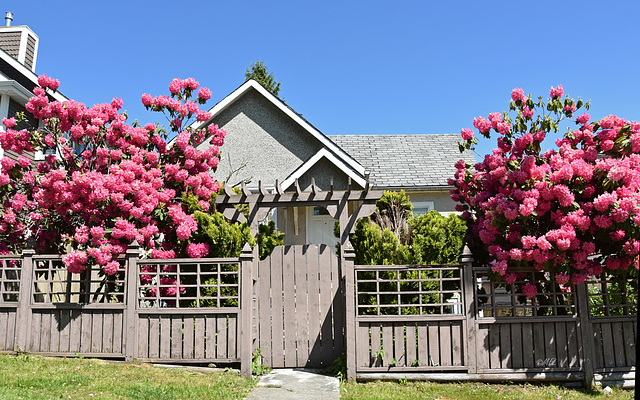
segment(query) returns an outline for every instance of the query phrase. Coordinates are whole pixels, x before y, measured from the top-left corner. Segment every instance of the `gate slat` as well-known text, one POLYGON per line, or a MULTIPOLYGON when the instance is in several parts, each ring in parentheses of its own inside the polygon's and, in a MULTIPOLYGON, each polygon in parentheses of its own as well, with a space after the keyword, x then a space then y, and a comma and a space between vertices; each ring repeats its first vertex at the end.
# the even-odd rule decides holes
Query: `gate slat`
POLYGON ((557 363, 557 354, 556 349, 557 339, 555 333, 555 323, 545 323, 544 327, 545 335, 544 333, 545 339, 545 359, 556 359, 557 363))
POLYGON ((577 327, 575 322, 567 323, 567 341, 568 363, 568 367, 580 367, 578 341, 577 327))
MULTIPOLYGON (((409 322, 406 325, 406 345, 407 363, 410 367, 414 362, 414 361, 419 360, 421 365, 426 365, 427 359, 420 360, 417 355, 416 336, 416 328, 415 323, 409 322)), ((424 336, 426 337, 426 333, 424 336)))
POLYGON ((81 310, 76 309, 71 311, 70 316, 70 322, 69 333, 70 337, 69 344, 69 351, 73 353, 80 353, 80 336, 81 332, 80 328, 81 316, 81 310))
MULTIPOLYGON (((435 367, 435 365, 441 365, 440 352, 440 328, 438 322, 433 321, 428 324, 428 332, 425 338, 428 337, 428 347, 429 349, 427 361, 427 365, 432 365, 431 361, 435 367)), ((420 335, 419 336, 419 340, 421 340, 420 335)))
POLYGON ((54 352, 58 352, 60 348, 60 331, 61 329, 60 324, 61 318, 60 314, 60 310, 55 310, 50 314, 52 314, 51 323, 51 327, 50 346, 49 351, 54 352))
MULTIPOLYGON (((41 330, 42 324, 41 320, 42 315, 39 313, 32 313, 32 333, 31 340, 30 351, 36 352, 40 352, 41 338, 41 334, 42 334, 41 330)), ((10 341, 11 345, 13 349, 13 341, 10 341)))
POLYGON ((533 327, 531 323, 521 324, 522 328, 522 341, 523 363, 524 368, 535 366, 535 361, 533 352, 534 348, 533 341, 533 327))
POLYGON ((556 366, 564 368, 568 366, 568 347, 566 331, 566 326, 564 322, 560 322, 555 324, 556 343, 557 355, 557 362, 556 366))
POLYGON ((476 343, 477 361, 477 365, 478 369, 488 369, 489 367, 490 350, 489 335, 489 325, 482 325, 478 324, 477 326, 478 328, 476 332, 476 343))
POLYGON ((183 354, 183 358, 188 359, 193 359, 194 357, 194 315, 186 315, 184 318, 184 331, 183 354))
POLYGON ((138 342, 137 357, 140 358, 145 359, 150 357, 149 353, 150 351, 150 342, 149 338, 150 328, 150 322, 148 316, 142 316, 137 318, 138 326, 138 342))
POLYGON ((216 315, 207 315, 205 323, 205 354, 206 358, 216 358, 216 351, 215 347, 216 341, 216 315))
POLYGON ((228 323, 225 315, 216 315, 216 358, 226 358, 229 356, 227 347, 227 343, 228 323))
POLYGON ((91 352, 96 353, 101 353, 102 337, 102 315, 96 312, 92 312, 92 321, 91 332, 92 330, 91 339, 92 339, 91 344, 91 352))
POLYGON ((284 320, 283 316, 284 311, 283 292, 283 267, 284 247, 279 246, 274 249, 270 258, 271 291, 272 309, 271 307, 272 319, 272 350, 271 357, 272 361, 271 368, 281 368, 285 366, 284 357, 284 320))
POLYGON ((384 351, 384 364, 382 365, 389 366, 394 358, 393 335, 393 327, 392 323, 386 322, 382 324, 382 333, 383 343, 382 348, 384 351))
POLYGON ((381 341, 380 323, 374 323, 371 327, 371 355, 373 366, 381 366, 381 341))
POLYGON ((159 340, 160 344, 160 359, 169 359, 171 355, 171 321, 170 316, 166 315, 160 319, 160 336, 159 340))
POLYGON ((624 346, 626 351, 626 365, 631 366, 636 366, 636 343, 634 339, 634 331, 635 331, 633 322, 624 322, 623 325, 624 346))
POLYGON ((40 351, 45 352, 49 352, 51 348, 50 343, 51 345, 52 317, 52 313, 49 311, 43 311, 40 313, 42 317, 42 334, 40 347, 40 351))
POLYGON ((615 367, 615 360, 613 342, 612 328, 611 323, 601 323, 600 325, 602 329, 603 354, 604 358, 604 363, 605 367, 615 367))
POLYGON ((230 358, 239 358, 237 347, 239 331, 238 330, 238 321, 237 314, 231 314, 227 315, 222 315, 223 322, 227 327, 227 356, 230 358))
POLYGON ((523 356, 522 333, 522 328, 523 324, 519 323, 511 324, 511 368, 523 368, 523 356))
POLYGON ((332 248, 325 244, 321 244, 320 250, 323 259, 327 260, 327 265, 330 266, 332 279, 332 321, 334 337, 333 346, 333 353, 330 360, 337 358, 344 350, 345 342, 345 333, 344 329, 345 317, 345 306, 343 289, 342 284, 343 281, 340 269, 332 248))
POLYGON ((458 322, 454 322, 451 327, 452 335, 452 365, 457 366, 463 365, 464 361, 464 351, 466 351, 466 347, 463 352, 462 339, 462 324, 458 322))
POLYGON ((505 324, 500 326, 500 364, 502 368, 512 368, 511 355, 512 351, 511 332, 511 328, 510 324, 505 324))
POLYGON ((394 356, 396 359, 396 366, 406 366, 406 355, 405 350, 404 327, 403 323, 399 322, 394 324, 394 356))
POLYGON ((272 335, 271 337, 272 322, 271 318, 273 313, 271 306, 271 290, 270 257, 258 262, 258 280, 256 286, 258 301, 258 309, 259 333, 258 343, 262 356, 266 359, 266 363, 271 366, 272 364, 272 335))
POLYGON ((158 317, 159 316, 151 315, 149 319, 149 325, 148 329, 149 341, 148 357, 151 359, 158 359, 160 356, 160 321, 158 317))
POLYGON ((593 343, 595 350, 596 357, 595 364, 595 368, 601 368, 605 366, 604 361, 603 346, 601 328, 602 330, 602 324, 598 323, 592 323, 593 335, 593 343))
POLYGON ((618 322, 614 323, 611 323, 612 333, 612 339, 614 348, 615 366, 620 367, 626 366, 625 355, 625 343, 623 335, 623 328, 622 323, 618 322))
MULTIPOLYGON (((3 315, 5 319, 4 325, 0 325, 6 327, 4 341, 4 346, 0 345, 3 349, 12 350, 14 349, 14 341, 16 330, 16 312, 9 312, 8 310, 5 312, 0 312, 0 315, 3 315)), ((0 320, 0 324, 2 323, 0 320)))
POLYGON ((534 346, 534 365, 537 366, 539 361, 544 361, 546 358, 545 348, 544 327, 542 324, 534 324, 533 328, 534 346))
POLYGON ((112 353, 113 345, 113 320, 114 316, 112 311, 105 311, 103 314, 104 321, 103 326, 103 336, 102 353, 112 353))
POLYGON ((182 336, 183 323, 182 316, 177 315, 173 315, 170 317, 171 323, 171 337, 170 348, 171 346, 170 356, 171 358, 180 359, 182 356, 182 350, 183 334, 182 336))
POLYGON ((205 358, 205 316, 200 316, 195 320, 194 333, 194 358, 201 359, 205 358))
POLYGON ((123 321, 124 313, 120 311, 114 313, 114 323, 113 332, 114 330, 113 339, 113 353, 123 354, 122 341, 123 343, 123 321))
POLYGON ((91 340, 93 323, 92 320, 92 313, 88 312, 83 312, 82 315, 81 327, 80 350, 81 353, 91 353, 91 348, 92 338, 91 340))
POLYGON ((490 361, 490 368, 501 368, 500 357, 500 330, 501 326, 497 324, 489 325, 490 361))
POLYGON ((308 301, 307 297, 308 293, 307 276, 306 249, 310 246, 294 246, 293 256, 295 299, 295 320, 296 338, 297 360, 296 366, 303 366, 308 364, 309 358, 309 350, 308 301))
POLYGON ((312 367, 329 366, 322 364, 322 359, 320 335, 322 323, 320 311, 320 298, 318 262, 319 253, 318 246, 314 245, 308 247, 306 260, 307 264, 308 284, 309 312, 309 339, 310 351, 308 367, 312 367))
MULTIPOLYGON (((318 266, 320 277, 320 283, 319 287, 320 293, 320 307, 321 313, 320 317, 322 341, 321 346, 321 354, 323 360, 332 359, 333 355, 333 345, 334 347, 332 332, 332 319, 331 304, 333 300, 331 286, 331 271, 322 252, 323 248, 321 247, 319 251, 319 262, 318 266)), ((367 365, 370 363, 367 360, 367 365)))
POLYGON ((439 329, 440 339, 439 343, 440 353, 440 366, 452 366, 451 355, 452 350, 451 327, 451 322, 439 322, 439 329))

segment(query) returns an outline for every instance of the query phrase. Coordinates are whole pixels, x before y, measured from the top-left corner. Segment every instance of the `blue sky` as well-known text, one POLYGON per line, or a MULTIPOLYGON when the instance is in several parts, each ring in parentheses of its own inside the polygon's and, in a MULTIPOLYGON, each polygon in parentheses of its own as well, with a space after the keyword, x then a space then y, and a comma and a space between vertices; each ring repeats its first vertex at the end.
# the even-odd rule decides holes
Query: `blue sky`
MULTIPOLYGON (((60 79, 63 94, 89 105, 122 96, 131 121, 162 122, 160 114, 146 112, 140 102, 141 93, 167 94, 171 78, 192 76, 214 92, 211 107, 243 82, 246 67, 261 59, 282 83, 280 97, 325 134, 364 134, 459 133, 462 128, 472 127, 473 117, 507 109, 511 90, 517 86, 536 96, 547 96, 550 87, 562 84, 569 95, 592 100, 591 116, 598 119, 611 113, 632 120, 640 120, 640 36, 638 29, 639 1, 538 1, 534 2, 450 1, 182 1, 70 1, 4 1, 5 10, 14 12, 14 25, 28 25, 41 37, 36 72, 60 79)), ((490 151, 493 140, 480 146, 483 152, 490 151)))

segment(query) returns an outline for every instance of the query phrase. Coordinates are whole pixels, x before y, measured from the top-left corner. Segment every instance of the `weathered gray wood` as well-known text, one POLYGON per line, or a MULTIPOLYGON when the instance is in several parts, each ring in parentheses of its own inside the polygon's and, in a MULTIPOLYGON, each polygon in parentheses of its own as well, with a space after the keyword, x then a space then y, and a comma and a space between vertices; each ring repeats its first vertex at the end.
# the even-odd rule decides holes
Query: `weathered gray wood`
POLYGON ((178 359, 182 358, 183 333, 183 317, 173 315, 170 317, 171 321, 171 348, 170 357, 173 359, 178 359))
POLYGON ((194 358, 199 359, 205 359, 205 316, 199 316, 195 318, 194 335, 194 358))
POLYGON ((18 308, 16 311, 16 324, 15 335, 11 339, 17 351, 25 351, 30 340, 32 316, 31 297, 30 299, 33 282, 34 268, 33 257, 36 253, 32 248, 28 248, 22 251, 23 258, 18 301, 18 308))
MULTIPOLYGON (((605 365, 603 350, 602 336, 601 331, 601 323, 594 323, 592 326, 593 336, 588 343, 593 343, 593 347, 595 354, 594 360, 595 362, 594 368, 603 368, 605 365)), ((583 348, 580 349, 584 352, 586 350, 583 348)))
POLYGON ((494 369, 497 368, 502 368, 500 357, 500 325, 491 325, 489 328, 489 338, 490 348, 489 354, 490 368, 494 369))
POLYGON ((49 352, 51 349, 51 341, 52 319, 52 311, 46 311, 39 313, 41 316, 41 339, 39 348, 41 352, 49 352))
POLYGON ((370 352, 370 343, 369 324, 365 323, 357 323, 357 327, 358 331, 357 333, 358 337, 356 343, 356 356, 357 360, 356 371, 360 369, 360 367, 368 367, 370 362, 371 357, 370 352))
MULTIPOLYGON (((405 340, 404 335, 404 325, 399 322, 394 325, 394 356, 396 359, 396 366, 406 366, 405 340)), ((347 343, 347 350, 350 348, 349 343, 347 343)))
POLYGON ((124 355, 123 348, 123 319, 124 315, 123 311, 119 310, 114 312, 114 321, 113 350, 114 354, 119 354, 124 355))
POLYGON ((533 328, 532 324, 526 323, 522 323, 522 340, 523 368, 530 368, 535 366, 534 350, 533 341, 533 328))
POLYGON ((557 367, 561 367, 565 368, 569 366, 568 359, 568 345, 567 340, 566 327, 565 323, 555 323, 555 335, 557 355, 557 367))
POLYGON ((137 322, 138 324, 138 338, 137 343, 138 347, 136 357, 136 359, 146 359, 151 358, 150 354, 150 320, 155 320, 154 317, 139 317, 137 322))
POLYGON ((8 311, 2 310, 0 308, 0 351, 4 351, 8 350, 13 351, 14 349, 14 344, 15 332, 11 332, 9 328, 9 324, 8 319, 9 319, 9 315, 8 311))
POLYGON ((109 354, 113 353, 113 320, 114 316, 112 311, 105 311, 103 314, 103 338, 102 351, 109 354))
POLYGON ((229 358, 239 358, 237 342, 239 344, 238 335, 239 337, 238 326, 238 319, 236 314, 232 314, 227 317, 226 321, 228 328, 227 337, 231 338, 227 344, 227 353, 229 358))
MULTIPOLYGON (((306 261, 307 265, 308 283, 309 315, 309 337, 310 355, 309 362, 306 366, 308 367, 321 365, 323 360, 321 356, 321 339, 320 335, 322 324, 320 309, 319 267, 319 253, 317 245, 307 246, 307 254, 306 261)), ((355 311, 354 311, 350 314, 352 321, 351 329, 356 329, 355 320, 355 311)), ((354 352, 352 357, 355 357, 355 339, 351 348, 354 352)), ((353 289, 350 293, 353 302, 353 289)), ((356 335, 355 330, 350 334, 356 335)), ((351 270, 353 275, 353 264, 351 270)), ((350 359, 348 353, 346 358, 350 359)), ((351 368, 356 368, 354 364, 351 368)))
POLYGON ((473 258, 469 248, 465 245, 460 261, 463 265, 462 269, 463 307, 463 311, 465 315, 463 326, 463 345, 465 354, 463 360, 468 367, 470 373, 475 373, 477 368, 477 359, 478 355, 476 334, 477 330, 476 319, 478 314, 475 302, 476 289, 475 278, 473 271, 473 258))
POLYGON ((296 366, 304 366, 308 364, 309 358, 309 323, 308 296, 306 251, 304 246, 295 246, 293 249, 294 256, 293 265, 294 269, 295 291, 295 319, 296 339, 296 349, 297 359, 296 366))
POLYGON ((615 365, 618 367, 626 366, 627 364, 625 357, 625 343, 623 335, 623 327, 621 322, 617 322, 615 323, 611 323, 612 335, 612 340, 614 348, 613 354, 615 361, 615 365))
POLYGON ((584 373, 580 372, 558 373, 545 373, 541 372, 531 373, 516 372, 500 373, 478 373, 474 374, 446 372, 446 373, 429 372, 419 373, 407 373, 363 372, 356 375, 357 381, 369 381, 405 379, 413 381, 440 381, 447 382, 470 381, 496 382, 513 381, 526 381, 535 382, 552 381, 575 382, 584 380, 584 373))
POLYGON ((331 268, 327 264, 327 260, 323 252, 326 248, 321 247, 319 250, 319 265, 320 283, 319 287, 320 293, 320 308, 321 312, 320 319, 322 325, 321 332, 322 341, 321 346, 321 354, 323 360, 332 359, 334 350, 334 341, 332 327, 332 319, 334 319, 331 308, 333 298, 331 274, 332 273, 331 268))
POLYGON ((51 319, 50 346, 49 351, 54 352, 59 352, 60 346, 60 330, 61 332, 60 321, 61 321, 60 310, 56 310, 51 313, 51 319))
POLYGON ((69 345, 69 351, 73 353, 80 353, 81 324, 81 310, 75 309, 70 310, 70 328, 69 332, 70 336, 69 345))
POLYGON ((636 366, 636 347, 637 343, 635 339, 636 335, 634 334, 636 330, 634 327, 635 323, 629 321, 623 323, 622 329, 623 333, 626 359, 626 365, 631 366, 636 366))
POLYGON ((463 323, 457 322, 451 323, 452 353, 452 366, 459 366, 464 365, 465 356, 463 352, 462 344, 463 334, 462 336, 463 328, 463 323))
POLYGON ((271 365, 274 368, 280 368, 285 366, 284 361, 284 334, 284 315, 283 286, 283 261, 284 247, 280 246, 274 248, 270 257, 271 293, 271 299, 272 305, 271 309, 272 319, 272 342, 271 365))
POLYGON ((452 343, 450 322, 444 321, 440 323, 440 327, 439 331, 440 337, 439 343, 440 351, 440 366, 452 366, 452 343))
POLYGON ((268 364, 271 365, 271 335, 272 323, 271 318, 272 314, 271 303, 271 285, 270 262, 270 256, 265 259, 258 262, 258 279, 256 283, 256 287, 258 299, 258 323, 259 327, 258 346, 261 352, 267 360, 268 364))
POLYGON ((594 333, 593 331, 594 327, 590 321, 587 286, 586 281, 576 286, 576 292, 578 319, 576 327, 578 331, 578 337, 580 345, 580 352, 582 355, 581 365, 584 372, 584 386, 588 389, 592 388, 594 384, 594 369, 596 362, 597 352, 596 347, 589 345, 593 343, 594 333))
POLYGON ((325 244, 321 244, 319 250, 322 260, 326 260, 320 265, 327 265, 331 270, 332 282, 331 286, 332 290, 332 313, 333 311, 332 320, 334 338, 333 343, 333 351, 331 357, 325 358, 330 366, 331 361, 337 358, 344 350, 344 332, 345 314, 344 291, 344 280, 343 273, 339 269, 338 261, 334 254, 334 250, 325 244))
MULTIPOLYGON (((254 262, 257 263, 258 259, 258 246, 252 251, 251 247, 246 242, 240 256, 240 299, 239 330, 239 347, 241 366, 241 374, 246 377, 251 377, 252 353, 252 335, 254 326, 252 322, 254 262)), ((258 221, 251 221, 252 229, 258 221)))
POLYGON ((500 363, 503 368, 512 368, 511 355, 512 351, 511 334, 511 325, 500 325, 500 363))
POLYGON ((93 322, 92 321, 93 315, 89 312, 83 312, 82 315, 81 327, 80 348, 80 352, 83 354, 89 354, 92 350, 91 345, 92 341, 91 338, 93 322))
POLYGON ((489 369, 490 365, 489 362, 490 354, 489 331, 490 325, 483 325, 477 324, 476 341, 477 363, 477 369, 489 369))
POLYGON ((537 367, 539 362, 543 362, 546 358, 545 348, 546 344, 544 334, 544 325, 540 324, 533 324, 534 348, 534 362, 537 367))
POLYGON ((70 336, 69 332, 70 326, 69 328, 70 318, 70 310, 61 309, 59 314, 60 318, 59 323, 59 346, 58 350, 64 353, 69 352, 69 342, 70 336))
POLYGON ((150 316, 149 319, 148 331, 147 333, 149 338, 148 341, 148 357, 151 359, 160 359, 160 320, 158 316, 150 316))
MULTIPOLYGON (((432 345, 435 350, 437 355, 437 338, 431 338, 430 332, 429 323, 418 323, 416 327, 417 337, 413 340, 417 340, 417 349, 416 358, 420 360, 420 364, 428 366, 430 365, 431 357, 430 353, 432 352, 431 347, 432 345)), ((439 362, 436 358, 433 362, 439 362)))
POLYGON ((228 342, 227 333, 228 335, 228 325, 226 316, 222 315, 216 317, 216 347, 217 351, 216 354, 216 358, 226 358, 230 356, 227 346, 228 342))
POLYGON ((389 322, 381 324, 382 336, 382 349, 384 349, 385 357, 383 361, 383 365, 387 366, 391 365, 392 360, 397 357, 394 355, 393 336, 393 325, 389 322))
POLYGON ((216 317, 214 316, 210 315, 206 317, 205 326, 206 333, 205 342, 205 357, 212 359, 216 358, 216 322, 216 317))
MULTIPOLYGON (((29 351, 34 352, 40 352, 40 344, 42 332, 41 331, 42 325, 41 321, 41 317, 42 317, 40 313, 32 313, 32 329, 33 331, 31 336, 30 341, 29 351)), ((12 340, 11 350, 14 350, 14 345, 12 340)))
POLYGON ((381 345, 380 323, 375 324, 371 325, 370 330, 371 334, 371 358, 372 366, 378 366, 382 365, 381 360, 383 355, 381 345))
MULTIPOLYGON (((407 323, 406 326, 406 341, 407 363, 409 365, 413 365, 416 360, 418 360, 420 364, 426 365, 428 361, 427 359, 418 359, 418 352, 416 340, 416 327, 414 323, 407 323)), ((424 336, 426 339, 426 334, 425 332, 424 336)), ((426 331, 426 327, 423 329, 426 331)), ((424 348, 426 349, 426 345, 424 348)))
MULTIPOLYGON (((426 365, 441 365, 440 350, 440 329, 438 321, 433 323, 429 323, 427 336, 428 338, 428 355, 429 359, 425 360, 426 365), (433 364, 430 363, 433 362, 433 364)), ((419 340, 421 339, 419 334, 419 340)))
POLYGON ((169 359, 171 356, 171 316, 166 316, 160 319, 160 359, 169 359))
POLYGON ((91 331, 92 329, 91 342, 91 352, 96 353, 102 353, 103 319, 103 314, 98 312, 92 312, 92 324, 91 331))
POLYGON ((567 323, 567 344, 568 362, 567 366, 573 368, 580 367, 580 363, 579 352, 578 344, 579 340, 576 327, 576 323, 567 323))
POLYGON ((188 360, 194 358, 194 336, 195 332, 194 315, 186 315, 184 318, 184 327, 183 358, 188 360))
MULTIPOLYGON (((511 367, 515 369, 519 368, 523 368, 523 355, 522 336, 522 332, 523 324, 511 324, 511 330, 510 334, 511 340, 511 367)), ((505 326, 505 329, 509 329, 509 326, 505 326)))
POLYGON ((601 328, 602 338, 604 361, 604 367, 612 367, 616 366, 615 358, 614 354, 613 339, 612 328, 611 323, 600 323, 601 328))
POLYGON ((137 337, 137 322, 136 308, 138 292, 138 286, 140 282, 138 276, 139 268, 137 260, 141 252, 139 244, 134 240, 127 250, 125 255, 126 259, 126 282, 125 286, 126 296, 125 324, 125 331, 123 337, 124 339, 125 353, 126 360, 130 361, 135 358, 135 354, 138 348, 136 343, 137 337))
POLYGON ((555 359, 557 363, 557 353, 556 351, 557 337, 555 333, 555 324, 550 322, 544 324, 545 348, 545 360, 551 360, 555 359))

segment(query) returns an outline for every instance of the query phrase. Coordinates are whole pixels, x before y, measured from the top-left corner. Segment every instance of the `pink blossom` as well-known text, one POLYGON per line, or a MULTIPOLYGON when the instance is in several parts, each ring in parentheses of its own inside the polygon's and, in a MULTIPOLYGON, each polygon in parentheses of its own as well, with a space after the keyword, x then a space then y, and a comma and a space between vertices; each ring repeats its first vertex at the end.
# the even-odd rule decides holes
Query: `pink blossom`
POLYGON ((474 135, 473 131, 470 129, 462 129, 461 134, 463 140, 469 140, 473 139, 474 135))
POLYGON ((522 293, 528 298, 533 298, 536 296, 537 292, 537 288, 534 284, 530 283, 526 283, 522 288, 522 293))
POLYGON ((518 101, 525 102, 527 98, 522 88, 516 88, 512 90, 511 95, 512 100, 517 102, 518 101))
POLYGON ((552 98, 561 97, 564 93, 564 91, 562 85, 558 85, 556 88, 552 87, 551 87, 550 91, 550 95, 552 98))
POLYGON ((191 243, 189 244, 188 244, 186 249, 187 253, 188 256, 192 258, 202 258, 209 254, 209 245, 205 243, 191 243))

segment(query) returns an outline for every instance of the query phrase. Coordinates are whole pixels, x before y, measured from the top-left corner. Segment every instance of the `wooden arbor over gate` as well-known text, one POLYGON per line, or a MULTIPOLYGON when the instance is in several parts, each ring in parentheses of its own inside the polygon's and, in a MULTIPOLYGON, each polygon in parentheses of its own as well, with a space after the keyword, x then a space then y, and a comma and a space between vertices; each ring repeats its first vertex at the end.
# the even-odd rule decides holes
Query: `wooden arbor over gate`
MULTIPOLYGON (((326 209, 329 215, 340 224, 339 242, 341 251, 337 258, 337 265, 324 256, 334 252, 324 247, 322 261, 295 257, 289 252, 288 261, 282 257, 288 252, 287 248, 296 248, 295 254, 304 254, 306 246, 286 246, 273 252, 285 251, 274 259, 270 256, 264 261, 258 262, 258 246, 253 249, 253 261, 242 265, 251 269, 242 275, 241 294, 241 326, 254 328, 242 330, 239 346, 242 360, 251 360, 252 349, 259 348, 271 353, 273 363, 280 364, 284 354, 284 367, 292 361, 289 367, 303 367, 319 362, 329 362, 345 348, 356 348, 349 341, 347 326, 351 326, 347 310, 353 307, 353 296, 346 296, 346 271, 354 264, 355 255, 349 241, 349 234, 353 232, 357 219, 371 215, 375 211, 376 201, 382 197, 383 191, 370 191, 368 185, 362 190, 353 190, 349 178, 347 190, 335 191, 331 182, 329 191, 320 191, 312 178, 310 191, 302 191, 297 180, 293 183, 295 192, 284 192, 276 180, 275 193, 268 193, 260 181, 257 193, 252 193, 243 184, 239 195, 228 186, 224 186, 225 194, 216 197, 216 205, 228 220, 248 223, 253 235, 257 235, 259 222, 264 220, 271 209, 279 207, 299 207, 320 206, 326 209), (236 207, 244 204, 248 205, 248 217, 244 216, 236 207), (349 214, 349 202, 358 204, 353 213, 349 214), (325 353, 327 340, 333 343, 332 351, 325 353), (322 333, 317 336, 319 319, 322 333), (323 323, 328 317, 331 321, 328 326, 323 323), (322 357, 318 356, 318 348, 322 348, 322 357), (328 275, 333 277, 331 281, 325 282, 328 275), (274 336, 269 335, 272 329, 274 336)), ((243 374, 250 375, 250 363, 242 361, 243 374)), ((245 245, 245 252, 252 251, 245 245)))
POLYGON ((370 190, 368 182, 364 190, 352 190, 352 183, 349 177, 347 191, 334 191, 332 180, 329 191, 320 191, 312 177, 311 186, 311 191, 303 192, 300 188, 297 178, 294 184, 295 192, 284 192, 276 179, 275 193, 268 193, 261 182, 259 182, 258 193, 252 193, 243 182, 241 187, 242 193, 237 195, 225 182, 224 188, 225 195, 216 197, 216 204, 227 219, 240 222, 247 222, 253 234, 257 235, 259 222, 263 220, 272 208, 281 207, 296 207, 319 206, 324 207, 328 212, 330 216, 339 221, 340 225, 340 243, 342 247, 347 243, 349 234, 353 232, 357 219, 371 215, 375 211, 376 201, 382 197, 384 191, 376 190, 370 190), (348 202, 358 202, 359 206, 352 216, 348 214, 348 202), (247 204, 249 208, 248 219, 234 206, 247 204))

